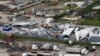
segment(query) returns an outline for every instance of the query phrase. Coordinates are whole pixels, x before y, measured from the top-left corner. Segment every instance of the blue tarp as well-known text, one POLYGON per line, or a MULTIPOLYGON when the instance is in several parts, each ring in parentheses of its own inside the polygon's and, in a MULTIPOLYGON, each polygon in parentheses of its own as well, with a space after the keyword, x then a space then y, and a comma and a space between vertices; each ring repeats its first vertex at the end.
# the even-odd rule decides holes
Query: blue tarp
POLYGON ((3 26, 5 27, 1 30, 6 31, 11 31, 12 29, 12 27, 10 26, 3 26))

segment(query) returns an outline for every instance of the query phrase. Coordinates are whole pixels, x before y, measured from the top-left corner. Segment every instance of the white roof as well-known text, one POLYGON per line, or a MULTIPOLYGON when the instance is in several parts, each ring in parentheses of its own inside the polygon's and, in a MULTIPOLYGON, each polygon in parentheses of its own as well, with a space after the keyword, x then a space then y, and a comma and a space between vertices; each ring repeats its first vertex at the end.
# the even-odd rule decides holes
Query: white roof
POLYGON ((70 36, 70 35, 72 32, 72 30, 73 32, 75 28, 69 28, 65 30, 62 34, 62 35, 66 35, 70 36))
POLYGON ((75 32, 76 40, 79 41, 80 39, 80 32, 78 31, 75 32))
POLYGON ((80 28, 75 28, 74 32, 78 31, 79 29, 80 28))
POLYGON ((75 31, 76 40, 79 41, 79 40, 84 38, 90 33, 92 29, 90 28, 85 28, 87 29, 83 29, 79 31, 75 31))
POLYGON ((90 31, 88 29, 84 29, 80 31, 80 33, 81 39, 85 38, 89 33, 90 31))
POLYGON ((95 7, 92 8, 95 9, 100 9, 100 5, 99 5, 95 7))

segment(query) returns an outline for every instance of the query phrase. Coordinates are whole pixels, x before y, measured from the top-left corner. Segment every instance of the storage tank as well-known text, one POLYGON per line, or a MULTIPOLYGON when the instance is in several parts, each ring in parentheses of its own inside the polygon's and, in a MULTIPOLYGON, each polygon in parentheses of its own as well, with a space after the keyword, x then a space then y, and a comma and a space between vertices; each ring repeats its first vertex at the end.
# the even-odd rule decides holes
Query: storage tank
POLYGON ((83 56, 80 54, 66 54, 63 56, 83 56))

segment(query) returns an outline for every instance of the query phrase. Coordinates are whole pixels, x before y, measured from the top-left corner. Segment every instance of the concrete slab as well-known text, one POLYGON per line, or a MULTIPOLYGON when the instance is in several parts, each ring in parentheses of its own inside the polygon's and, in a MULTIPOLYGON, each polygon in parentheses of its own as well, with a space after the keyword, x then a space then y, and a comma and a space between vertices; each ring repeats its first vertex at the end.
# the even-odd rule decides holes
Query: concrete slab
POLYGON ((7 49, 0 49, 0 56, 9 56, 8 52, 7 54, 7 49))

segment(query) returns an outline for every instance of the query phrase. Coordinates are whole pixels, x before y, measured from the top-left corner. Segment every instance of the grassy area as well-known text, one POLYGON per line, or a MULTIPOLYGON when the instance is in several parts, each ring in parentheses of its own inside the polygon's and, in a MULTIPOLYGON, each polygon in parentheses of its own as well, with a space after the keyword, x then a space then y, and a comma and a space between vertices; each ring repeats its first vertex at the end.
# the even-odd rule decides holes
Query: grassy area
MULTIPOLYGON (((44 42, 50 42, 63 44, 68 44, 68 41, 64 41, 56 39, 52 39, 42 38, 34 38, 27 36, 23 36, 19 35, 21 36, 15 35, 14 34, 14 39, 17 41, 28 41, 26 40, 31 41, 44 42)), ((74 42, 73 45, 79 45, 86 46, 90 46, 92 45, 88 42, 74 42)), ((3 34, 0 34, 0 39, 5 39, 7 36, 3 34)))
POLYGON ((46 37, 44 38, 30 37, 26 36, 14 36, 17 41, 27 41, 28 40, 33 41, 46 42, 50 42, 59 43, 63 43, 64 45, 64 42, 60 40, 54 39, 47 39, 46 37))
POLYGON ((67 10, 73 9, 73 8, 66 6, 64 6, 64 9, 67 10))
POLYGON ((82 19, 76 24, 83 25, 87 25, 96 26, 100 26, 100 19, 82 19))
POLYGON ((69 6, 64 6, 64 9, 67 10, 78 10, 81 9, 76 6, 71 7, 69 6))
POLYGON ((60 18, 56 20, 55 21, 55 22, 64 23, 70 23, 70 21, 65 19, 60 18))
POLYGON ((2 34, 0 34, 0 39, 5 39, 6 37, 6 35, 2 34))
POLYGON ((62 16, 67 16, 69 14, 65 13, 63 13, 59 15, 53 17, 55 20, 55 22, 64 23, 68 23, 70 21, 62 18, 64 17, 62 16))
MULTIPOLYGON (((45 37, 45 38, 32 37, 20 35, 13 35, 14 39, 17 41, 28 41, 26 40, 30 41, 34 41, 45 42, 51 42, 60 43, 64 44, 64 41, 56 39, 49 39, 45 37)), ((7 35, 1 34, 0 35, 0 39, 4 39, 3 40, 7 38, 7 35)))

